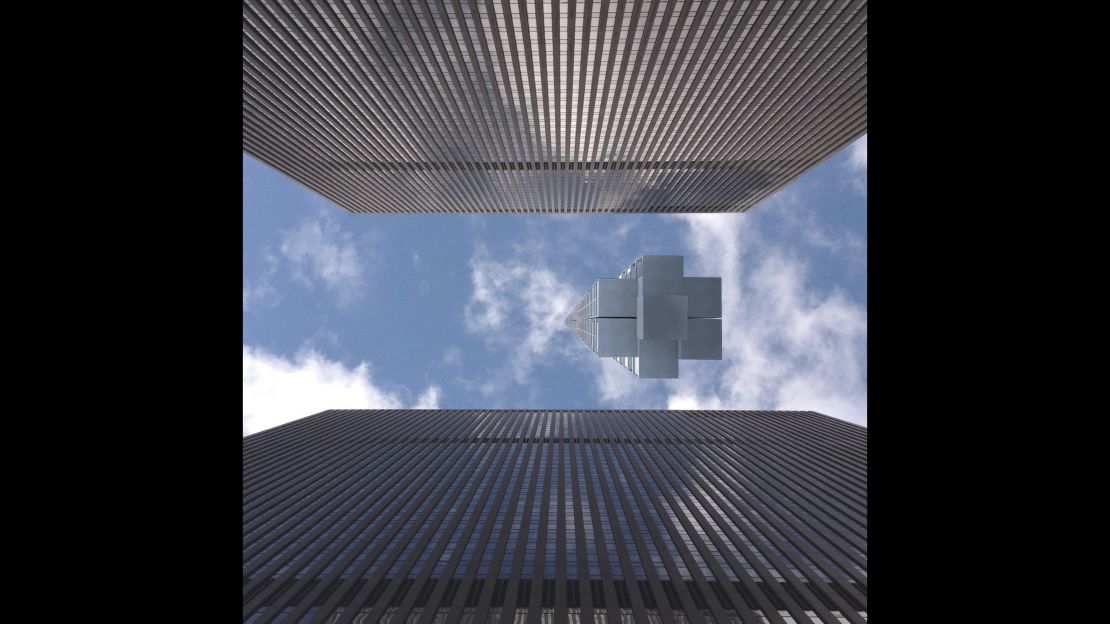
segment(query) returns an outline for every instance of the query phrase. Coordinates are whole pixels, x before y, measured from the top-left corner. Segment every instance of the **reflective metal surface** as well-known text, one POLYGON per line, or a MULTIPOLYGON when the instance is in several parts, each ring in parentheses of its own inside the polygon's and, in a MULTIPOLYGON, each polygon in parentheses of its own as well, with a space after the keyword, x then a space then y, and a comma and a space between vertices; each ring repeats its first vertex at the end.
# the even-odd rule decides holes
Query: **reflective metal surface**
POLYGON ((244 0, 242 16, 243 150, 354 213, 744 212, 867 131, 867 13, 865 0, 776 3, 725 0, 620 2, 487 2, 244 0))
POLYGON ((600 357, 612 357, 640 378, 678 378, 678 359, 699 360, 722 360, 721 277, 685 277, 683 256, 648 255, 640 257, 613 279, 601 278, 586 292, 566 319, 566 323, 586 345, 600 357))

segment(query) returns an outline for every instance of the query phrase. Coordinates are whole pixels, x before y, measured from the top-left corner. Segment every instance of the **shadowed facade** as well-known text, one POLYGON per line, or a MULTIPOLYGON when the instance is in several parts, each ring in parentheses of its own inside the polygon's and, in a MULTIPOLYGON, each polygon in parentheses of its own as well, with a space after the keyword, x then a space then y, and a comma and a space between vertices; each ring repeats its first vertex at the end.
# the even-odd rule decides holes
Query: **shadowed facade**
POLYGON ((866 428, 811 412, 531 410, 331 410, 243 438, 244 535, 243 618, 250 624, 320 622, 558 622, 704 622, 861 624, 866 621, 867 579, 866 428))

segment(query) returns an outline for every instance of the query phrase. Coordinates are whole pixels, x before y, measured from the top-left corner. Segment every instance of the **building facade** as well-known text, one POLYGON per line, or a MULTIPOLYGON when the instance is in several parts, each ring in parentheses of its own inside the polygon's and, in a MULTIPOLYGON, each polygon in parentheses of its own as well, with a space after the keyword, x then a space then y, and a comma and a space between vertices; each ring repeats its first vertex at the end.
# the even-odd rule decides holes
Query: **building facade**
POLYGON ((802 0, 798 2, 731 0, 582 0, 472 0, 457 3, 398 0, 327 2, 319 0, 245 0, 243 14, 243 143, 245 151, 354 213, 743 212, 867 131, 867 9, 865 0, 802 0))
POLYGON ((866 622, 867 514, 866 428, 811 412, 554 410, 351 410, 325 412, 243 438, 244 536, 244 621, 256 624, 419 622, 622 623, 626 622, 859 623, 866 622))
POLYGON ((565 321, 583 343, 600 357, 611 357, 640 378, 678 378, 680 360, 722 360, 722 322, 721 277, 684 277, 684 256, 642 255, 614 279, 598 279, 578 302, 565 321))

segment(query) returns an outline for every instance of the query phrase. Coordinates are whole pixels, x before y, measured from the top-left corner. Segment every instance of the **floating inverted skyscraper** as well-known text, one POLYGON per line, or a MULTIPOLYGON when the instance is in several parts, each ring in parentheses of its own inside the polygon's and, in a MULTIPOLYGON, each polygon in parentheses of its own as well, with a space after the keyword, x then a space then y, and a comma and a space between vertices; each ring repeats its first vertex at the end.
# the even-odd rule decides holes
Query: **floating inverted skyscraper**
POLYGON ((566 319, 566 323, 586 345, 600 357, 612 357, 640 378, 678 378, 678 360, 722 360, 721 277, 684 277, 683 256, 646 255, 639 258, 614 279, 597 279, 566 319))
POLYGON ((867 131, 867 8, 865 0, 778 2, 726 0, 432 2, 425 0, 245 0, 243 4, 243 148, 250 154, 354 213, 704 212, 744 212, 867 131))

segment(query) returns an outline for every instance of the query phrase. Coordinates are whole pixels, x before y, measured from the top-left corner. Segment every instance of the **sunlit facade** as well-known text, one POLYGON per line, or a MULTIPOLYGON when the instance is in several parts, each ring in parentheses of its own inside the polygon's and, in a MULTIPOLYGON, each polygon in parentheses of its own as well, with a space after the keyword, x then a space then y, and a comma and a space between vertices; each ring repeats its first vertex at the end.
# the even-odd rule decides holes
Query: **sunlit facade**
POLYGON ((546 410, 353 410, 325 412, 243 438, 244 538, 244 621, 252 624, 322 622, 690 622, 861 623, 866 621, 867 569, 866 428, 811 412, 546 410))
POLYGON ((246 0, 243 5, 243 147, 246 152, 354 213, 712 212, 743 212, 867 132, 867 6, 863 0, 764 2, 729 0, 625 2, 490 1, 452 2, 400 1, 246 0))
POLYGON ((564 321, 582 342, 600 357, 611 357, 639 378, 678 378, 680 360, 722 360, 722 331, 721 277, 684 277, 684 256, 649 255, 640 257, 615 278, 597 280, 582 297, 564 321))

